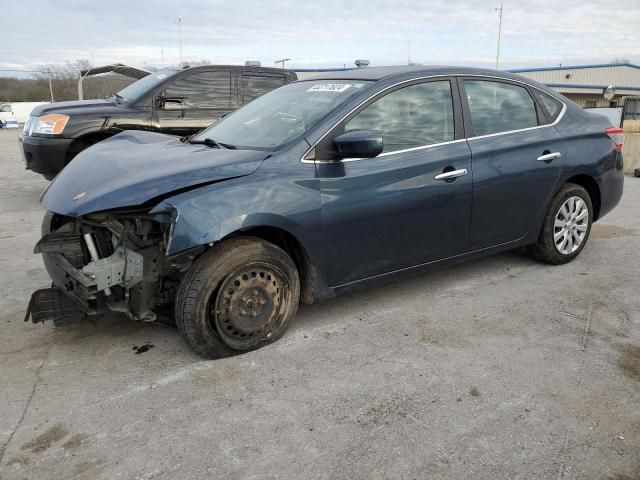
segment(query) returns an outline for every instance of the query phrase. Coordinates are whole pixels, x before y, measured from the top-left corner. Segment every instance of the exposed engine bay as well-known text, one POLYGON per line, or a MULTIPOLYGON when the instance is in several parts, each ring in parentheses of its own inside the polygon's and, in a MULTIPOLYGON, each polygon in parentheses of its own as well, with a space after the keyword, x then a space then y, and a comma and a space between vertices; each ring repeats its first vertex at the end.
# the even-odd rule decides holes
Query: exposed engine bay
POLYGON ((75 219, 50 213, 45 216, 42 237, 35 247, 35 253, 42 253, 45 266, 53 282, 53 287, 33 292, 25 320, 31 316, 34 323, 52 320, 58 324, 66 323, 80 317, 103 314, 110 311, 123 313, 137 321, 154 321, 157 317, 157 308, 173 304, 176 291, 184 272, 188 269, 198 252, 191 252, 170 260, 165 255, 170 227, 170 217, 163 214, 150 215, 147 211, 128 210, 89 214, 75 219))

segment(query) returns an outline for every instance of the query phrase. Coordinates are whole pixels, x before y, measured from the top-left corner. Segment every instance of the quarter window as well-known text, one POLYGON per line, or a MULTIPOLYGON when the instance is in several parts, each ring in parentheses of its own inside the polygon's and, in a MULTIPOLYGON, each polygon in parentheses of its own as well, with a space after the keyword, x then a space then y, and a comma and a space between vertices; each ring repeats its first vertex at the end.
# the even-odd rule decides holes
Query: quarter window
POLYGON ((450 81, 435 81, 413 85, 396 90, 382 97, 362 110, 345 124, 345 131, 362 130, 373 130, 382 134, 384 145, 383 153, 449 141, 454 140, 454 127, 453 106, 450 81))
POLYGON ((480 80, 465 80, 464 84, 468 102, 475 135, 485 135, 533 127, 538 125, 535 105, 527 90, 522 87, 505 83, 480 80))
POLYGON ((559 114, 561 110, 561 103, 557 100, 551 96, 538 90, 533 90, 534 95, 539 102, 540 102, 552 121, 556 119, 559 114))
POLYGON ((285 81, 284 77, 278 76, 268 76, 246 75, 242 75, 243 99, 243 104, 251 101, 272 90, 284 85, 285 81))
POLYGON ((177 80, 166 89, 165 94, 166 100, 165 105, 165 109, 197 108, 221 108, 226 109, 230 108, 231 94, 231 76, 229 71, 212 71, 208 72, 197 73, 177 80))

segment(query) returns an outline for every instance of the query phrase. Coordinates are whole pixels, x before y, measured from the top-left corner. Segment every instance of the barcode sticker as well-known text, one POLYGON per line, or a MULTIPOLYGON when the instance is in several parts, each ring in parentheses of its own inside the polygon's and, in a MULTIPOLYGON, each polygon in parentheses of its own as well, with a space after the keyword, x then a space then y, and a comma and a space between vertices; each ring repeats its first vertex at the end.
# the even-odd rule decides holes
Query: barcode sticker
POLYGON ((352 85, 348 84, 326 83, 328 84, 321 84, 315 85, 308 89, 307 92, 334 92, 339 93, 343 92, 348 89, 352 85))

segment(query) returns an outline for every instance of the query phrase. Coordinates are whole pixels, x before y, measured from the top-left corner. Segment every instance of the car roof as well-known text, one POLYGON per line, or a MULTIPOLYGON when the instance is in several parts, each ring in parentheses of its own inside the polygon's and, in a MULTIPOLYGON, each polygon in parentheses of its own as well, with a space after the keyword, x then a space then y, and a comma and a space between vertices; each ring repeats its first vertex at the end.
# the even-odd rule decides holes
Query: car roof
POLYGON ((441 75, 480 75, 497 77, 522 81, 534 85, 539 85, 538 83, 527 78, 507 72, 495 70, 455 66, 443 66, 411 65, 409 66, 392 66, 370 67, 359 68, 348 70, 330 72, 326 72, 305 80, 362 80, 377 81, 397 78, 401 79, 424 76, 441 75))

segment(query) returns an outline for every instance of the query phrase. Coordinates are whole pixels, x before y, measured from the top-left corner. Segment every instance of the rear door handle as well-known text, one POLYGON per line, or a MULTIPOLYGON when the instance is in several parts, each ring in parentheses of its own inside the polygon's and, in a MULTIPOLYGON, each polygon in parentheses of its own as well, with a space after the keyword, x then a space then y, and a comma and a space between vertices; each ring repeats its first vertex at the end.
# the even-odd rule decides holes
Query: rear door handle
POLYGON ((467 169, 458 169, 460 170, 447 171, 435 176, 434 179, 439 180, 448 180, 467 175, 468 172, 467 169))
POLYGON ((559 158, 562 156, 560 152, 555 152, 551 153, 547 153, 542 155, 537 158, 538 161, 551 161, 555 159, 559 158))

